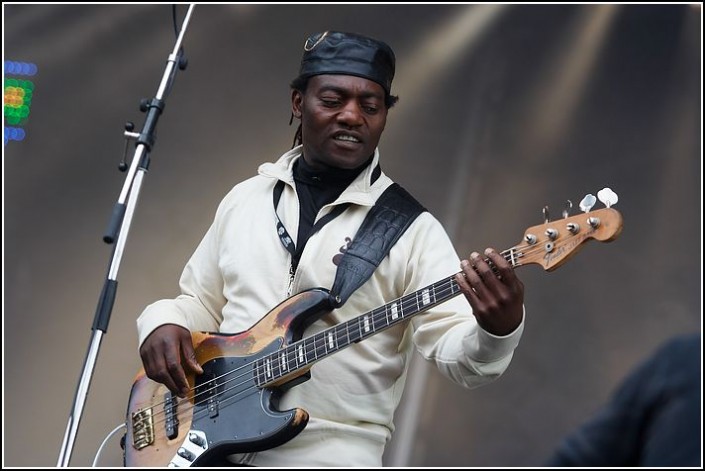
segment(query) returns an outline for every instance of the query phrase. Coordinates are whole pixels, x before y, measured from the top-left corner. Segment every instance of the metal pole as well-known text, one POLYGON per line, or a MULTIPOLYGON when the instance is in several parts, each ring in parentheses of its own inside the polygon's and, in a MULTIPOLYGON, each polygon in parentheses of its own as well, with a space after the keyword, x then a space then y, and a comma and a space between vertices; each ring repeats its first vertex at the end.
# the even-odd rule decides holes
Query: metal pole
POLYGON ((117 241, 111 255, 108 274, 100 297, 92 328, 93 332, 69 417, 57 465, 59 467, 67 467, 70 460, 103 336, 107 329, 117 289, 117 274, 143 179, 149 165, 149 153, 154 144, 154 133, 158 119, 164 108, 163 99, 170 89, 178 66, 184 67, 180 51, 183 38, 195 6, 191 3, 184 20, 173 51, 168 57, 166 68, 155 98, 143 104, 143 109, 147 114, 141 134, 126 132, 125 135, 136 139, 137 145, 124 185, 114 209, 107 231, 103 238, 107 244, 117 241))

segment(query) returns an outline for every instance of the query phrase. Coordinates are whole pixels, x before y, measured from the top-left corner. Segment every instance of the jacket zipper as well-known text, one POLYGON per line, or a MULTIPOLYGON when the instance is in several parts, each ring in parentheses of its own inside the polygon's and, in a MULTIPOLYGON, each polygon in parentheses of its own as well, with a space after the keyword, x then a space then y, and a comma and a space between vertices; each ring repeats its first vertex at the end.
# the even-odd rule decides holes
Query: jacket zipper
POLYGON ((293 265, 293 259, 289 267, 289 277, 286 296, 287 298, 291 297, 292 293, 293 281, 294 281, 295 273, 293 265))
MULTIPOLYGON (((295 276, 295 272, 293 264, 293 256, 289 255, 290 260, 289 269, 289 275, 286 293, 286 298, 291 297, 292 293, 293 284, 295 276)), ((292 182, 287 182, 292 188, 294 192, 295 196, 295 200, 297 215, 300 210, 298 200, 298 196, 295 185, 292 180, 292 182)), ((298 230, 298 224, 297 227, 298 230)))

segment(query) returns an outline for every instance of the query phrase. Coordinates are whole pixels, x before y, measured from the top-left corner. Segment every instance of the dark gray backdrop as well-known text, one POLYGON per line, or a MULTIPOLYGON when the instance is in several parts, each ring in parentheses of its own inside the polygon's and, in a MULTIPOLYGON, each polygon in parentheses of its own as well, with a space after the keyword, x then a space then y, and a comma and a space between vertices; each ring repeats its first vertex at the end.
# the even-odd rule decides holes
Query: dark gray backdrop
MULTIPOLYGON (((445 224, 461 255, 490 246, 503 249, 519 242, 525 228, 542 222, 541 209, 546 204, 557 218, 567 198, 575 202, 607 185, 619 194, 625 230, 613 244, 589 243, 577 257, 552 274, 533 266, 519 271, 526 285, 527 330, 510 368, 497 383, 469 392, 442 379, 436 371, 415 364, 404 407, 398 411, 398 430, 385 458, 387 464, 422 466, 539 466, 563 436, 592 414, 629 370, 669 336, 701 329, 701 10, 699 5, 447 5, 320 6, 206 5, 197 7, 185 43, 190 66, 178 76, 158 128, 157 142, 124 256, 111 325, 103 343, 71 464, 89 465, 102 439, 123 420, 130 385, 139 365, 134 320, 146 303, 176 294, 180 271, 211 221, 216 205, 233 184, 252 175, 260 162, 276 158, 291 145, 289 80, 295 76, 304 39, 309 33, 329 29, 355 31, 387 40, 398 54, 398 75, 393 87, 402 100, 391 112, 381 147, 384 170, 417 196, 445 224)), ((39 69, 26 139, 4 147, 4 427, 3 462, 10 466, 55 466, 111 250, 100 239, 125 177, 116 168, 123 148, 122 125, 127 119, 142 123, 138 99, 154 96, 174 41, 170 6, 4 5, 4 59, 36 63, 39 69)), ((118 439, 111 439, 102 464, 120 465, 118 439)))

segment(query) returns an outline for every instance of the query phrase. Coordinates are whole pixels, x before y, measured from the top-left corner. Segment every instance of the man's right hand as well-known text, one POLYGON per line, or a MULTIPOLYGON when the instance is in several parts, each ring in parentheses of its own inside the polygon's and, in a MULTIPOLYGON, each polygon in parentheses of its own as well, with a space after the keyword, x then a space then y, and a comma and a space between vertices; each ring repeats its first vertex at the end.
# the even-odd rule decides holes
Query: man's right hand
POLYGON ((149 378, 164 385, 173 393, 181 397, 186 397, 190 389, 186 376, 185 368, 194 373, 201 374, 203 370, 196 360, 190 331, 180 326, 172 324, 166 324, 155 329, 145 340, 139 350, 146 373, 149 378))

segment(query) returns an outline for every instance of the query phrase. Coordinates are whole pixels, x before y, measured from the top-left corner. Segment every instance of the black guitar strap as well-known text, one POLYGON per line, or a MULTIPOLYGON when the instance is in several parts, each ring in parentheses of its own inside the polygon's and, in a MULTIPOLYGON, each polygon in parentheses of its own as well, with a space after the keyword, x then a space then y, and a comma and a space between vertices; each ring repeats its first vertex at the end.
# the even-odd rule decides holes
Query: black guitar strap
POLYGON ((367 281, 400 237, 416 218, 420 214, 427 210, 398 184, 394 183, 386 189, 369 212, 357 232, 353 240, 344 254, 338 266, 334 283, 330 293, 331 304, 336 308, 342 306, 354 291, 367 281))

